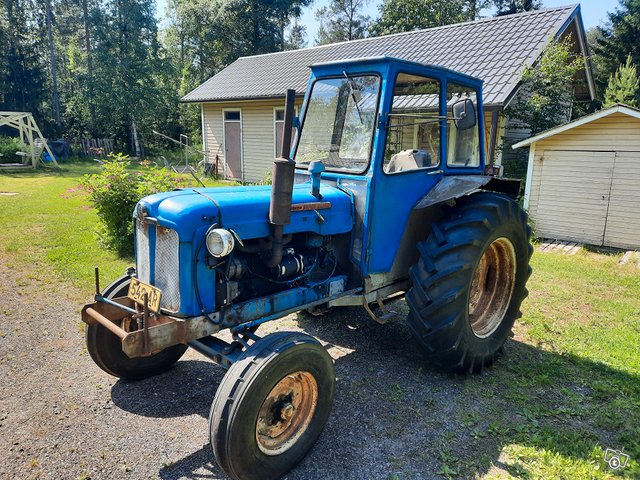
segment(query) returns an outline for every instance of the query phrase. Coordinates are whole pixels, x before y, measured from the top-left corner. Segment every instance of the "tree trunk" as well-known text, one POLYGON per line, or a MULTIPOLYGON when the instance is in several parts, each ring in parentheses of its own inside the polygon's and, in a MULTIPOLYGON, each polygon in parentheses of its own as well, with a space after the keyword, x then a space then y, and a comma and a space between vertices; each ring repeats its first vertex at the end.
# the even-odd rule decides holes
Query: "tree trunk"
POLYGON ((88 102, 90 117, 90 122, 91 136, 95 135, 95 109, 93 87, 93 70, 91 46, 88 12, 88 0, 83 0, 83 18, 85 38, 85 46, 87 58, 88 98, 88 102))
POLYGON ((132 117, 131 123, 132 133, 132 137, 135 155, 137 157, 141 157, 142 153, 138 137, 137 130, 135 122, 135 121, 132 117))
POLYGON ((55 55, 53 37, 52 19, 51 4, 50 0, 45 0, 46 14, 46 21, 48 33, 48 38, 50 55, 52 82, 54 110, 54 116, 57 127, 61 127, 60 116, 60 108, 59 95, 57 81, 57 72, 55 55))

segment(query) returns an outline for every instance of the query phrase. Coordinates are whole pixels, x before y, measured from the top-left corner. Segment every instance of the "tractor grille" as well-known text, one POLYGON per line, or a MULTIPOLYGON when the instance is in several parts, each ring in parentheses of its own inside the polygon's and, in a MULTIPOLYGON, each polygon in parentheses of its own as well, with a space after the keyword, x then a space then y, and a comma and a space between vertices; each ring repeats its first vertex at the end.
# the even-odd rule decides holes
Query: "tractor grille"
POLYGON ((149 255, 150 251, 149 233, 149 229, 153 228, 150 224, 140 221, 136 221, 136 270, 138 279, 146 283, 150 283, 150 259, 149 255))
POLYGON ((171 312, 177 312, 180 306, 179 261, 179 237, 175 230, 153 225, 143 221, 136 221, 136 265, 137 277, 142 281, 153 285, 162 290, 161 308, 171 312), (151 275, 151 260, 150 253, 155 250, 153 279, 151 275), (155 242, 155 248, 151 245, 155 242))
POLYGON ((154 278, 155 286, 161 289, 162 293, 161 302, 161 307, 173 312, 178 312, 180 305, 179 274, 179 239, 176 231, 158 226, 156 230, 155 280, 154 278))

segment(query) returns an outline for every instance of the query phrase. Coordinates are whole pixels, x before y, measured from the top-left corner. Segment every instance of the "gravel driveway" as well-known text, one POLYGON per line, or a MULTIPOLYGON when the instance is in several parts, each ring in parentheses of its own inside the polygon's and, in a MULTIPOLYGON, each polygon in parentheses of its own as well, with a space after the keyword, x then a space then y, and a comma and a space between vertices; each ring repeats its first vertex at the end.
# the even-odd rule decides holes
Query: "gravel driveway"
MULTIPOLYGON (((169 372, 138 383, 118 380, 97 369, 84 348, 83 327, 79 320, 80 294, 75 288, 59 284, 54 288, 32 271, 23 271, 0 257, 0 453, 0 478, 97 479, 177 479, 181 478, 226 479, 213 460, 207 436, 207 418, 211 402, 224 371, 191 349, 169 372)), ((399 312, 398 318, 383 327, 371 321, 361 309, 342 309, 319 318, 293 315, 262 327, 258 333, 263 335, 274 330, 303 330, 323 341, 336 361, 337 391, 332 416, 320 440, 300 466, 286 477, 290 479, 360 479, 439 478, 450 445, 460 443, 456 456, 463 450, 458 412, 473 407, 463 394, 465 378, 440 374, 424 364, 404 324, 405 306, 401 300, 392 307, 399 312)))

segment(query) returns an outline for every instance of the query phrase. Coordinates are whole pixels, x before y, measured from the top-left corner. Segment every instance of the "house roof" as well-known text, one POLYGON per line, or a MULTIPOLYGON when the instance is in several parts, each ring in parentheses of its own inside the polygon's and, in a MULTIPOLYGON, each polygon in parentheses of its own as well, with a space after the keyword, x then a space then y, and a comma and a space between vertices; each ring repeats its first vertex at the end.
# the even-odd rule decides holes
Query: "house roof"
POLYGON ((615 113, 620 113, 628 115, 632 117, 640 119, 640 110, 623 104, 618 104, 609 108, 598 111, 575 120, 542 132, 537 135, 524 140, 513 145, 512 148, 514 149, 528 146, 534 143, 552 136, 608 116, 615 113))
POLYGON ((572 33, 585 60, 584 76, 588 87, 579 92, 585 99, 595 95, 579 4, 491 18, 416 31, 294 50, 240 58, 182 98, 181 102, 201 102, 262 99, 281 97, 288 87, 304 93, 309 77, 308 65, 345 59, 378 56, 392 56, 422 63, 437 65, 480 78, 484 81, 483 96, 485 105, 505 106, 519 87, 521 72, 524 66, 533 64, 550 41, 566 32, 572 33))

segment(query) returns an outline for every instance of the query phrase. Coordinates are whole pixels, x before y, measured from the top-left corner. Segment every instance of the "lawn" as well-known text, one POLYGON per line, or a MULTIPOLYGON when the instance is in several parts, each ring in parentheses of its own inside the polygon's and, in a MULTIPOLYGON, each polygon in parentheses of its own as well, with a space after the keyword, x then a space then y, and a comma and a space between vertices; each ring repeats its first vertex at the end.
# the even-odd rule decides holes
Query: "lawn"
MULTIPOLYGON (((10 253, 13 260, 22 264, 46 264, 53 275, 70 283, 88 296, 94 289, 94 267, 100 266, 102 286, 123 274, 126 268, 134 263, 134 258, 121 258, 114 254, 103 250, 97 244, 94 233, 97 218, 79 184, 82 175, 100 172, 100 166, 92 162, 75 162, 62 165, 62 170, 41 169, 36 172, 0 175, 0 250, 10 253)), ((207 185, 223 184, 207 180, 207 185)))
MULTIPOLYGON (((424 451, 415 445, 407 445, 405 457, 397 458, 397 478, 416 478, 416 471, 402 469, 422 458, 437 458, 440 466, 438 476, 454 478, 605 479, 619 477, 640 478, 640 271, 634 261, 620 266, 620 254, 582 251, 574 256, 551 253, 535 253, 532 259, 533 274, 529 283, 530 296, 523 305, 524 316, 516 325, 513 339, 508 342, 505 357, 483 374, 462 378, 464 396, 452 405, 449 418, 418 419, 409 409, 401 412, 403 426, 408 418, 414 418, 413 428, 437 428, 442 446, 436 451, 424 451), (613 472, 603 461, 606 448, 622 450, 630 456, 628 466, 613 472)), ((88 299, 93 289, 93 267, 100 265, 103 283, 120 275, 134 259, 118 257, 99 248, 92 232, 97 218, 77 184, 83 174, 98 171, 98 166, 72 163, 59 172, 50 171, 16 175, 0 175, 0 192, 10 192, 18 195, 0 195, 0 259, 22 266, 36 265, 34 272, 48 271, 52 280, 51 295, 61 288, 74 290, 77 296, 88 299)), ((389 380, 389 402, 403 406, 404 387, 389 380)), ((427 408, 431 399, 424 397, 427 408)))

